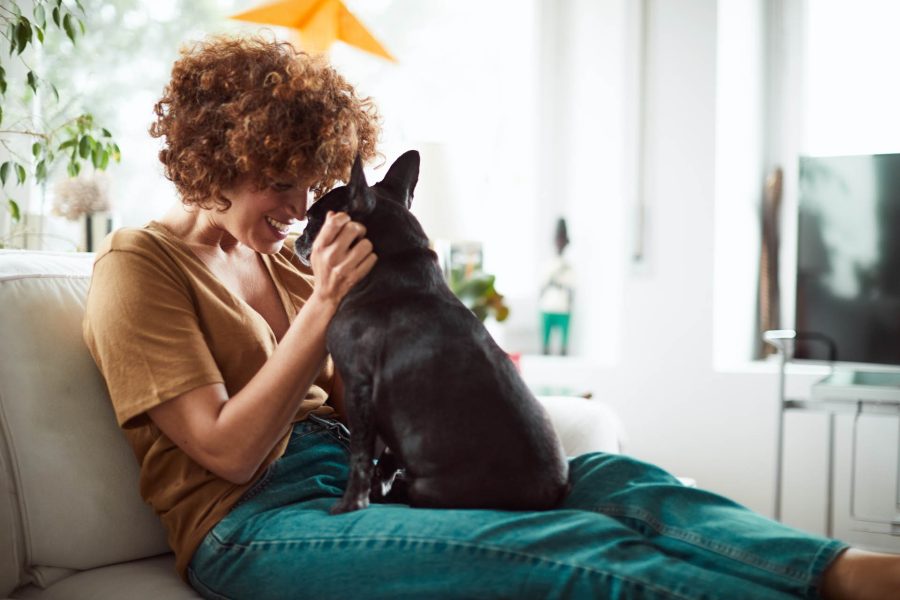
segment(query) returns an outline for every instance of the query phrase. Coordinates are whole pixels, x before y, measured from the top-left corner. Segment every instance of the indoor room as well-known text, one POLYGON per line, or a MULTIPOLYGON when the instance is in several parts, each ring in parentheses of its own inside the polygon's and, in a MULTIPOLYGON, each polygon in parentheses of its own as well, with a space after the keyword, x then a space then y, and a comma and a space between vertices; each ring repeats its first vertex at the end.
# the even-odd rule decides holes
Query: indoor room
MULTIPOLYGON (((174 576, 166 533, 137 492, 145 478, 131 452, 141 444, 126 422, 140 413, 110 411, 108 357, 81 340, 92 266, 122 228, 140 229, 178 207, 183 196, 160 157, 165 141, 148 131, 173 105, 157 104, 167 92, 175 61, 210 36, 260 36, 320 56, 378 111, 377 145, 362 167, 368 185, 384 180, 397 157, 414 149, 420 158, 407 199, 449 289, 512 364, 512 378, 546 407, 567 457, 596 452, 622 455, 663 468, 687 487, 714 493, 798 530, 875 552, 900 554, 900 247, 900 81, 894 74, 900 4, 885 0, 0 0, 0 418, 0 529, 11 533, 0 545, 0 598, 107 598, 97 591, 126 582, 142 560, 171 575, 155 597, 192 597, 174 576), (86 516, 63 543, 59 539, 83 505, 86 516), (95 535, 104 514, 119 524, 107 536, 95 535), (103 487, 107 478, 125 481, 111 497, 103 487), (102 579, 100 570, 116 568, 116 579, 102 579)), ((470 368, 484 358, 444 355, 446 369, 470 368)), ((291 221, 286 247, 305 231, 306 217, 291 221)), ((142 356, 118 357, 137 370, 142 356)), ((192 349, 171 340, 172 356, 192 349)), ((309 191, 310 208, 327 189, 309 191)), ((273 325, 270 353, 282 338, 273 325)))

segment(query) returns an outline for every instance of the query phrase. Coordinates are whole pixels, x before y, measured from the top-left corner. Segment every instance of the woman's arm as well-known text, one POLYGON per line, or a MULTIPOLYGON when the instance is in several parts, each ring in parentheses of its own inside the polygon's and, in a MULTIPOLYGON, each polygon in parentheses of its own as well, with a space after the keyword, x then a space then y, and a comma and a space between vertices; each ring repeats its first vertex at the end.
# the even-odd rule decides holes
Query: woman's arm
POLYGON ((363 226, 350 220, 345 213, 330 214, 314 245, 311 260, 317 286, 270 358, 244 388, 229 399, 224 384, 213 384, 194 389, 149 410, 148 415, 161 431, 197 462, 222 478, 240 484, 249 481, 272 449, 287 431, 300 404, 326 359, 325 336, 328 325, 344 295, 371 270, 376 260, 370 241, 363 239, 354 245, 354 241, 366 233, 363 226))

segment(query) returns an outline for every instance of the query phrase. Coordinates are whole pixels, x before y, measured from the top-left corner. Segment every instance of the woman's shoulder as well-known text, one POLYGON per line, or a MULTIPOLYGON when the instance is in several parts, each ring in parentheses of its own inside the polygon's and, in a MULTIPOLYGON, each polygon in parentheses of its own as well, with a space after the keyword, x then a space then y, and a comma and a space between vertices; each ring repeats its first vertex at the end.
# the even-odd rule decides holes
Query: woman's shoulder
POLYGON ((107 236, 97 252, 97 260, 107 254, 116 251, 131 252, 141 254, 158 254, 164 246, 164 235, 151 223, 143 227, 125 227, 117 229, 107 236))
POLYGON ((181 279, 184 272, 186 259, 183 255, 184 251, 164 228, 154 221, 143 227, 128 227, 120 228, 108 235, 97 252, 94 263, 95 268, 103 263, 105 270, 120 273, 124 271, 149 270, 158 273, 167 273, 181 279))

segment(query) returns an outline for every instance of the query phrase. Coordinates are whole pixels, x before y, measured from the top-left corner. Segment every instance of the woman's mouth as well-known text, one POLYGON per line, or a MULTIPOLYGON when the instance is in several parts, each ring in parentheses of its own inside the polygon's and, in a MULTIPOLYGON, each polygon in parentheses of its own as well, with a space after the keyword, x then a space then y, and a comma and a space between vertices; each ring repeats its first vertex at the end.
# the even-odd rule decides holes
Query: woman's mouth
POLYGON ((285 223, 268 216, 265 216, 265 220, 276 233, 281 237, 285 237, 289 234, 292 223, 290 222, 285 223))

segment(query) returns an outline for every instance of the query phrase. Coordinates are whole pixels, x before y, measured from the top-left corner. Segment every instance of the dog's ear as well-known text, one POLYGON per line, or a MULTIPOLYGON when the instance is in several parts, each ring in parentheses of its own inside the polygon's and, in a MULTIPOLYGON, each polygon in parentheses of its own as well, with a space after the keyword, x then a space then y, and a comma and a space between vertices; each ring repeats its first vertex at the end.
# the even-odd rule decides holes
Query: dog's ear
POLYGON ((367 183, 363 169, 360 155, 357 155, 353 164, 349 181, 347 186, 349 197, 349 212, 358 215, 367 215, 373 211, 375 204, 375 195, 369 187, 367 183))
POLYGON ((402 155, 392 164, 380 185, 390 188, 394 192, 392 196, 409 208, 412 201, 419 174, 420 156, 416 150, 410 150, 402 155))

